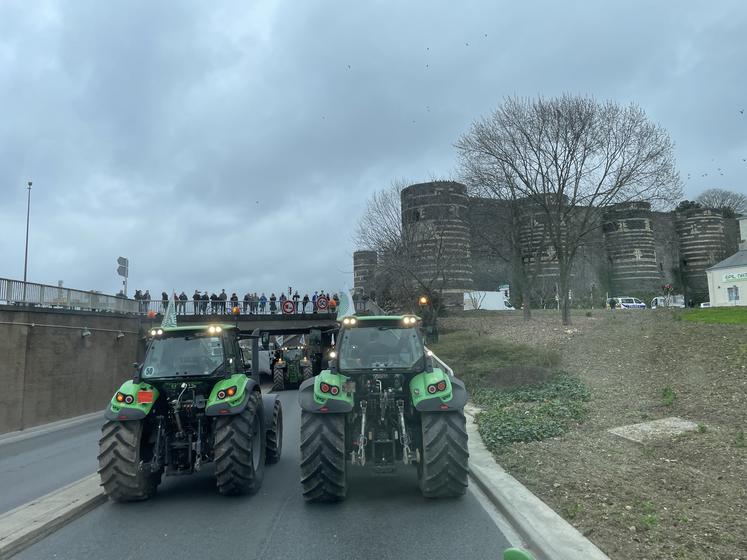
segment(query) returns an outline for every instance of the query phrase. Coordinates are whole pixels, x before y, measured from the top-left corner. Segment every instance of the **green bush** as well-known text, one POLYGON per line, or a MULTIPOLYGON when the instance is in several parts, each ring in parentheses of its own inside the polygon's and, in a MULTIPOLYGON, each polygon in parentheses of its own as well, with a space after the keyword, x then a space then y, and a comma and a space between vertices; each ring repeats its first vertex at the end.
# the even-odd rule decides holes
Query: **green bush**
POLYGON ((547 383, 537 388, 528 388, 510 391, 481 390, 472 394, 473 400, 486 409, 477 418, 479 431, 487 447, 493 452, 500 453, 511 443, 535 441, 562 435, 574 424, 583 421, 587 414, 586 402, 590 397, 588 389, 576 378, 563 374, 558 374, 547 383))

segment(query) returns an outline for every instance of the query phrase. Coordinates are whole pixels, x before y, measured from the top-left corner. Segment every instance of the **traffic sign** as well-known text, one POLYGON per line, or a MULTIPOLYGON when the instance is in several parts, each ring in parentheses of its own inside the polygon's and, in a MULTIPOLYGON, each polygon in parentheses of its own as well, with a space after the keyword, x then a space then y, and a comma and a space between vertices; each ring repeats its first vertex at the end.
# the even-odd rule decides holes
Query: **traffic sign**
POLYGON ((295 305, 293 301, 291 300, 285 300, 282 304, 282 312, 285 314, 291 314, 295 312, 295 305))
POLYGON ((128 269, 129 263, 127 258, 123 257, 118 257, 117 262, 118 266, 117 271, 118 275, 123 276, 121 277, 128 278, 128 269))
POLYGON ((328 299, 324 296, 319 296, 317 299, 317 307, 320 311, 324 311, 327 310, 328 306, 328 299))

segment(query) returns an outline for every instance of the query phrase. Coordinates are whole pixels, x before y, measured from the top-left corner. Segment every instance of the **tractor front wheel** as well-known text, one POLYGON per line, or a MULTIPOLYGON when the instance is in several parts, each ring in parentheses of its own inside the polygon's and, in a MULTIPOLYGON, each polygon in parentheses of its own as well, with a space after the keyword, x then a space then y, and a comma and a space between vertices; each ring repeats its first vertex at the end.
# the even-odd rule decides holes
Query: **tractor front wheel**
POLYGON ((285 390, 285 376, 284 369, 280 368, 275 368, 273 372, 273 382, 272 391, 277 392, 285 390))
POLYGON ((422 437, 422 452, 418 468, 419 484, 422 494, 428 498, 444 498, 464 495, 468 485, 468 440, 465 415, 460 412, 421 413, 422 437))
POLYGON ((141 463, 150 461, 153 451, 153 444, 148 442, 145 420, 132 420, 123 422, 109 421, 102 426, 102 435, 99 441, 99 473, 105 494, 115 501, 121 502, 145 500, 154 495, 161 478, 161 472, 151 473, 143 469, 141 463))
POLYGON ((265 455, 265 443, 261 395, 253 391, 243 412, 235 415, 218 417, 215 422, 215 444, 214 448, 216 481, 219 494, 228 495, 253 494, 261 487, 264 475, 265 455))
POLYGON ((302 411, 301 426, 301 481, 305 500, 311 502, 333 502, 342 500, 346 497, 347 483, 345 445, 345 414, 321 414, 302 411))

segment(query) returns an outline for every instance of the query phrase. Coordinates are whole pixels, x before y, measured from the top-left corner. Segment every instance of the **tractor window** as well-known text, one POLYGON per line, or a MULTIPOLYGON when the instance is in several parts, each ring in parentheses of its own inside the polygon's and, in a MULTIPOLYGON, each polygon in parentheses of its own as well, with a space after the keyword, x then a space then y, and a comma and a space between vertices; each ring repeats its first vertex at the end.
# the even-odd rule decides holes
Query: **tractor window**
POLYGON ((143 378, 156 378, 195 375, 208 375, 223 364, 225 359, 223 345, 221 337, 170 337, 152 340, 146 353, 142 374, 143 378))
POLYGON ((379 327, 377 328, 358 328, 345 330, 338 346, 340 354, 339 359, 339 370, 344 371, 367 369, 386 369, 407 370, 422 369, 424 357, 423 343, 418 330, 413 328, 395 328, 379 327))

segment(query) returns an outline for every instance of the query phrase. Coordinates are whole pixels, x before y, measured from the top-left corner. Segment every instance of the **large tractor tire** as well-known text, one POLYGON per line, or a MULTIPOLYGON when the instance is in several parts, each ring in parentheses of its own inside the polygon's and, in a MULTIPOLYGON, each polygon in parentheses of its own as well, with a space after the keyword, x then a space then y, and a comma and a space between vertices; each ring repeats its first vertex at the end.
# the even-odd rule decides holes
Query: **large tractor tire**
POLYGON ((301 481, 305 500, 311 502, 333 502, 342 500, 346 497, 347 485, 345 442, 345 414, 319 414, 302 411, 301 428, 301 481))
POLYGON ((422 437, 422 450, 418 470, 420 490, 426 498, 444 498, 461 496, 465 494, 468 484, 468 440, 465 415, 460 412, 421 413, 422 437))
POLYGON ((145 420, 132 420, 123 422, 109 421, 102 426, 102 435, 99 441, 98 469, 105 494, 115 501, 120 502, 145 500, 153 496, 161 479, 161 472, 150 473, 141 469, 141 462, 149 462, 152 457, 152 444, 147 439, 145 420))
POLYGON ((215 424, 215 443, 214 448, 216 481, 218 490, 222 495, 231 495, 252 494, 259 490, 263 482, 265 459, 265 443, 261 395, 253 391, 243 412, 236 415, 217 417, 215 424))
POLYGON ((313 370, 312 366, 304 366, 302 370, 302 380, 305 381, 312 378, 313 376, 313 370))
POLYGON ((285 390, 285 373, 284 369, 280 368, 275 368, 273 371, 273 382, 272 391, 277 392, 285 390))
POLYGON ((266 436, 266 462, 269 464, 277 463, 280 459, 282 450, 283 436, 283 427, 282 406, 280 400, 276 399, 273 407, 272 424, 267 427, 266 436))

